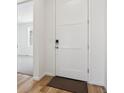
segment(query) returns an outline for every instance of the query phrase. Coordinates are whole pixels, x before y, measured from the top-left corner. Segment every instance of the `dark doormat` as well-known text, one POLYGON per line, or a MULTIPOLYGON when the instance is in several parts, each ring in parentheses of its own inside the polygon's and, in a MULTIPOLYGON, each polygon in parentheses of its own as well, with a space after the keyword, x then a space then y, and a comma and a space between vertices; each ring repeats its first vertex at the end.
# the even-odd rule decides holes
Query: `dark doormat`
POLYGON ((53 78, 48 84, 48 86, 60 89, 72 92, 73 93, 88 93, 87 83, 83 81, 80 81, 66 78, 57 76, 53 77, 53 78))

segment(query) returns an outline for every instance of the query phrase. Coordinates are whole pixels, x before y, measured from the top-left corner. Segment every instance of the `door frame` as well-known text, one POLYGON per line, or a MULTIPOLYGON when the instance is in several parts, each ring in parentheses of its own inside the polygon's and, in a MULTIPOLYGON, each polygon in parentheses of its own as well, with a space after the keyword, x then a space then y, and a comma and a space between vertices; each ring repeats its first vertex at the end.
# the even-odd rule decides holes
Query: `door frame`
MULTIPOLYGON (((86 13, 87 11, 87 20, 86 18, 87 24, 87 80, 86 80, 88 83, 89 79, 89 72, 90 74, 89 70, 90 72, 89 66, 89 62, 90 54, 89 56, 90 50, 90 30, 89 25, 90 25, 89 21, 90 15, 89 17, 90 13, 90 9, 89 11, 90 7, 90 0, 86 0, 87 5, 86 3, 87 10, 86 13)), ((53 44, 54 42, 54 47, 53 48, 55 49, 53 49, 55 53, 53 54, 55 54, 54 59, 55 63, 54 61, 54 76, 56 76, 56 50, 55 45, 56 47, 55 43, 56 37, 56 0, 53 0, 53 29, 54 35, 54 39, 53 44)))

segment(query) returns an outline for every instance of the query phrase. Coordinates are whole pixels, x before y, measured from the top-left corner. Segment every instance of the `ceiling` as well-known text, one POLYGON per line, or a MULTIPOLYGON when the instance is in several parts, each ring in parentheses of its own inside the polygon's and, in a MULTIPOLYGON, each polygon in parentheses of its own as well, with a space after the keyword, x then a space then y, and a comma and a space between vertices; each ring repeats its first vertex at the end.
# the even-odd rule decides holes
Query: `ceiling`
POLYGON ((30 0, 17 0, 18 5, 20 3, 24 3, 25 2, 32 1, 30 0))

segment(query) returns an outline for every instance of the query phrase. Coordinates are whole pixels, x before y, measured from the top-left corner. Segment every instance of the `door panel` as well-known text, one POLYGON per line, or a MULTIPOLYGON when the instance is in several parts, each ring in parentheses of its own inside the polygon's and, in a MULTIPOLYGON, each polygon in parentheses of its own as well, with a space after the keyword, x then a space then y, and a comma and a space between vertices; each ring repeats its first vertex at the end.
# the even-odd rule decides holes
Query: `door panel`
POLYGON ((82 46, 82 39, 81 41, 82 35, 82 25, 80 24, 78 25, 71 25, 67 26, 69 25, 61 26, 57 26, 56 29, 56 39, 60 40, 59 41, 59 48, 81 48, 82 46))
POLYGON ((87 43, 87 14, 86 9, 87 9, 85 5, 87 0, 56 0, 56 40, 58 40, 58 42, 56 44, 57 48, 56 49, 56 75, 59 76, 70 78, 74 79, 87 81, 87 50, 88 52, 87 43))
POLYGON ((81 10, 82 12, 81 3, 82 0, 56 0, 56 23, 57 25, 70 24, 81 23, 82 22, 81 18, 82 20, 82 14, 81 10))
POLYGON ((59 49, 55 52, 57 52, 56 57, 56 63, 57 61, 56 68, 57 72, 56 70, 57 73, 56 74, 60 76, 71 78, 75 79, 79 79, 79 80, 83 78, 83 73, 82 64, 83 66, 82 57, 82 53, 80 52, 83 52, 79 49, 59 49))

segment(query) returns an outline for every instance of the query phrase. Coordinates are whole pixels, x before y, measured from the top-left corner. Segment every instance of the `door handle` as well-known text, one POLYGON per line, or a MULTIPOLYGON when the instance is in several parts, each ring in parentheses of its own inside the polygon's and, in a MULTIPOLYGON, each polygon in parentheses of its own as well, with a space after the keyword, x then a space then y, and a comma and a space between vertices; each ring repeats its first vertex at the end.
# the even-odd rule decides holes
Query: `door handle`
POLYGON ((57 38, 56 43, 57 44, 59 44, 59 40, 57 38))
POLYGON ((55 42, 55 48, 58 49, 59 48, 58 44, 59 46, 59 42, 58 38, 55 42))

